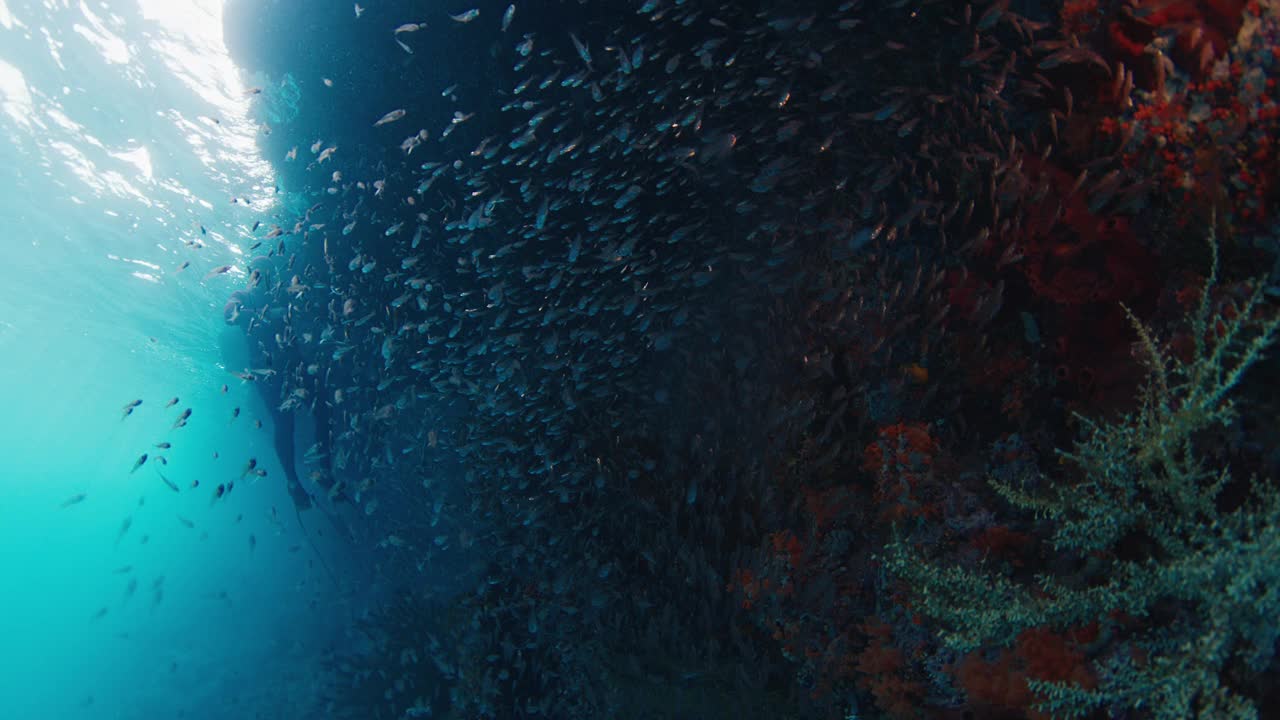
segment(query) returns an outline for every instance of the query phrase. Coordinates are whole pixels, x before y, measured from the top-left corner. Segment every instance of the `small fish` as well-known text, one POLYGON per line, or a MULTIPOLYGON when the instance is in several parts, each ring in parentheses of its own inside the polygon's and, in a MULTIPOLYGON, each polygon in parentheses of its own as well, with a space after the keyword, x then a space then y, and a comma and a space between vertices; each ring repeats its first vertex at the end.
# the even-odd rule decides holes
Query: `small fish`
POLYGON ((143 401, 140 398, 125 405, 123 408, 122 420, 131 414, 137 407, 141 405, 143 401))
POLYGON ((115 569, 113 572, 115 574, 125 574, 130 572, 134 569, 132 565, 126 565, 115 569))
POLYGON ((130 529, 132 525, 132 516, 127 516, 123 521, 116 538, 115 543, 117 546, 130 529))
POLYGON ((189 529, 194 529, 194 523, 190 520, 178 514, 177 518, 183 525, 189 529))
POLYGON ((394 33, 395 35, 408 32, 415 32, 421 29, 426 29, 426 23, 406 23, 395 28, 394 33))
POLYGON ((385 114, 372 126, 376 127, 396 121, 406 116, 407 111, 403 109, 396 109, 385 114))
POLYGON ((176 493, 180 491, 178 486, 157 470, 157 473, 161 479, 169 489, 176 493))
POLYGON ((225 274, 232 269, 233 265, 223 265, 213 269, 206 275, 204 279, 207 280, 217 275, 225 274))
POLYGON ((473 8, 462 13, 449 16, 455 21, 461 23, 468 23, 476 19, 480 14, 480 10, 473 8))
POLYGON ((254 534, 250 534, 248 539, 249 545, 251 552, 256 548, 256 538, 254 534))
POLYGON ((130 472, 130 475, 147 462, 148 456, 145 452, 137 459, 133 467, 130 472))
POLYGON ((61 503, 60 508, 64 509, 80 503, 86 499, 87 494, 82 492, 74 495, 68 498, 61 503))
POLYGON ((354 7, 355 18, 360 18, 365 10, 362 6, 357 3, 353 5, 354 7))
POLYGON ((171 444, 167 442, 163 442, 154 445, 155 448, 164 449, 171 449, 171 444))
POLYGON ((571 39, 579 55, 587 66, 591 67, 592 60, 590 52, 587 46, 580 41, 573 33, 569 33, 571 39))
POLYGON ((188 418, 192 415, 192 408, 186 408, 180 415, 173 425, 173 429, 184 427, 188 418))
POLYGON ((97 611, 92 617, 91 619, 95 621, 100 619, 104 617, 108 612, 108 608, 104 606, 97 611))
POLYGON ((179 402, 179 398, 175 396, 164 406, 166 409, 175 405, 179 402))
POLYGON ((507 31, 514 17, 516 9, 514 4, 510 4, 506 9, 502 17, 501 29, 502 33, 507 31))
POLYGON ((257 462, 256 458, 250 458, 240 477, 242 479, 249 473, 254 470, 255 470, 257 466, 257 462))

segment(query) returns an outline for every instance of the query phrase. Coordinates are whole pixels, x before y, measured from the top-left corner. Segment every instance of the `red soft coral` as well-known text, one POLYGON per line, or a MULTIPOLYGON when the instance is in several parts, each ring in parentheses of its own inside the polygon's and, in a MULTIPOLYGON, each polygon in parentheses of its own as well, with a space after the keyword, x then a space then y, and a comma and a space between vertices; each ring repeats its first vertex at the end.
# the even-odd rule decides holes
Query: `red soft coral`
POLYGON ((873 617, 862 629, 869 636, 870 642, 857 657, 856 668, 860 674, 858 685, 873 695, 879 708, 892 718, 916 718, 920 716, 920 704, 925 692, 924 684, 902 676, 906 665, 902 652, 892 645, 892 628, 873 617))
POLYGON ((1145 71, 1138 76, 1139 84, 1151 90, 1158 75, 1150 70, 1150 58, 1145 48, 1157 34, 1173 33, 1175 41, 1170 51, 1173 60, 1185 71, 1198 78, 1205 74, 1213 61, 1227 52, 1242 23, 1246 4, 1244 0, 1139 0, 1134 10, 1120 13, 1107 25, 1111 52, 1129 67, 1145 71))
POLYGON ((1090 210, 1084 186, 1077 187, 1076 179, 1055 164, 1027 157, 1023 170, 1030 185, 1047 189, 1041 199, 1027 208, 1024 226, 1017 235, 1005 240, 1020 248, 1023 258, 1019 265, 1031 291, 1058 306, 1130 300, 1148 288, 1148 278, 1142 273, 1153 268, 1148 251, 1139 243, 1126 218, 1118 215, 1104 215, 1090 210))
POLYGON ((881 428, 878 441, 866 445, 863 468, 877 476, 876 498, 880 505, 881 520, 891 522, 911 517, 935 517, 939 511, 938 503, 925 501, 930 489, 926 487, 932 477, 930 466, 939 450, 926 425, 919 423, 899 423, 881 428))
POLYGON ((972 705, 989 710, 1023 712, 1033 720, 1047 720, 1050 716, 1033 709, 1039 700, 1027 684, 1029 679, 1073 684, 1090 689, 1096 687, 1096 679, 1079 645, 1092 641, 1097 636, 1097 627, 1093 625, 1061 635, 1047 628, 1032 628, 1020 633, 1012 649, 1003 649, 994 660, 987 661, 977 652, 969 654, 952 670, 972 705))

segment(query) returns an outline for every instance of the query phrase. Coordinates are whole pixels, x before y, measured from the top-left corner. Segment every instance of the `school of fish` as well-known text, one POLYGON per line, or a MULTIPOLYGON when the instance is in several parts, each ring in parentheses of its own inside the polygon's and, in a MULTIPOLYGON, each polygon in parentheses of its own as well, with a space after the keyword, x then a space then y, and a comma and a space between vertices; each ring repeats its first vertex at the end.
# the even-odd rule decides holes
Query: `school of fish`
MULTIPOLYGON (((244 232, 250 252, 240 266, 213 266, 206 283, 235 282, 223 318, 244 330, 254 361, 227 381, 256 385, 271 408, 274 431, 308 417, 301 474, 288 456, 284 481, 300 513, 318 505, 348 517, 350 540, 374 551, 388 586, 450 570, 469 586, 446 601, 412 592, 385 611, 379 670, 367 659, 334 659, 331 717, 392 718, 797 717, 798 681, 767 631, 747 617, 726 586, 795 509, 777 503, 788 455, 803 445, 822 473, 859 462, 846 435, 864 427, 880 383, 871 369, 890 369, 935 395, 923 366, 939 364, 939 338, 953 322, 981 330, 1003 306, 1002 283, 978 287, 965 318, 952 317, 946 280, 993 237, 1013 237, 1045 191, 1023 167, 1054 156, 1072 119, 1073 100, 1043 74, 1063 65, 1125 74, 1085 48, 1066 47, 1008 2, 970 4, 938 0, 718 3, 695 0, 641 0, 607 10, 559 2, 553 24, 529 2, 404 14, 357 4, 347 23, 385 25, 385 46, 405 78, 383 76, 365 105, 334 104, 350 128, 297 142, 274 135, 295 207, 244 232), (500 69, 489 78, 413 74, 446 34, 485 48, 500 69), (669 697, 681 687, 711 704, 672 712, 669 697)), ((1081 175, 1076 186, 1102 208, 1139 204, 1151 188, 1109 160, 1081 175)), ((158 469, 167 442, 141 455, 129 473, 151 463, 168 492, 190 491, 158 469)), ((207 490, 216 504, 263 470, 250 458, 241 475, 207 490)), ((327 72, 321 93, 345 82, 327 72)))

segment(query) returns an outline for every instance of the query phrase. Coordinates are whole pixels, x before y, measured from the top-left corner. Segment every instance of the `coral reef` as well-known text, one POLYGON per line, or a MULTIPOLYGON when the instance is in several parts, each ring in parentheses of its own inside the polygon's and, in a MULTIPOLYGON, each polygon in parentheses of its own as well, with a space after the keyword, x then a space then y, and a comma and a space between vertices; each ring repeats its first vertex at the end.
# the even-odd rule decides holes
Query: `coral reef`
MULTIPOLYGON (((1256 707, 1224 678, 1263 671, 1272 661, 1280 629, 1273 621, 1280 612, 1280 572, 1272 560, 1280 550, 1280 490, 1254 479, 1247 498, 1226 498, 1239 484, 1228 469, 1207 461, 1201 445, 1204 435, 1239 419, 1231 393, 1275 339, 1280 319, 1264 306, 1260 286, 1219 287, 1216 244, 1212 268, 1187 323, 1188 342, 1182 355, 1157 339, 1152 330, 1133 317, 1139 352, 1149 372, 1136 410, 1110 422, 1082 419, 1083 439, 1059 457, 1079 469, 1079 476, 1060 479, 1048 492, 1030 492, 1012 482, 993 480, 993 487, 1013 506, 1049 520, 1054 529, 1049 539, 1055 553, 1077 559, 1083 564, 1071 574, 1043 575, 1030 583, 1013 577, 929 564, 903 543, 895 544, 885 559, 891 571, 908 585, 920 611, 942 623, 946 644, 962 652, 1014 643, 1026 666, 1027 680, 1012 688, 982 686, 971 696, 996 705, 1025 706, 1027 691, 1040 697, 1035 710, 1069 718, 1094 710, 1151 707, 1159 718, 1256 717, 1256 707), (1032 640, 1042 652, 1051 630, 1083 625, 1094 627, 1093 668, 1083 667, 1084 655, 1058 647, 1059 662, 1052 668, 1031 661, 1032 640)), ((971 656, 958 672, 967 687, 991 668, 971 656)), ((1009 677, 1010 658, 1002 652, 1000 676, 1009 677)))

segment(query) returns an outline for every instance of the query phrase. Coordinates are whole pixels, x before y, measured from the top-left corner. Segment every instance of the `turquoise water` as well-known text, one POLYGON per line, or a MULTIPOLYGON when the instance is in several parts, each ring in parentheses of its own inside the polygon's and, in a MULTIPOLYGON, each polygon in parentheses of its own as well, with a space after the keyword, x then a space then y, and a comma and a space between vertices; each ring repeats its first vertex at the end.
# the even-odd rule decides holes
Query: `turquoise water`
MULTIPOLYGON (((252 423, 264 415, 256 396, 222 364, 241 349, 219 347, 238 336, 224 334, 220 306, 238 278, 205 273, 238 257, 237 241, 273 206, 272 177, 255 150, 257 128, 242 81, 222 46, 220 2, 33 3, 0 0, 0 265, 0 394, 0 452, 5 460, 0 517, 0 694, 5 718, 303 718, 314 683, 316 659, 351 613, 299 528, 282 483, 245 479, 224 501, 211 505, 211 487, 238 478, 248 457, 258 457, 273 479, 282 475, 270 447, 270 431, 252 423), (186 427, 173 428, 181 409, 195 408, 186 427), (153 458, 131 475, 130 469, 142 451, 153 458), (137 398, 144 402, 124 420, 121 408, 137 398), (174 494, 158 476, 161 472, 182 490, 174 494)), ((340 562, 326 535, 314 538, 330 564, 340 562)))

